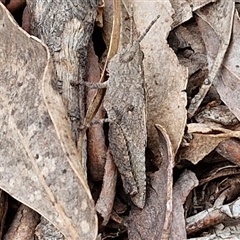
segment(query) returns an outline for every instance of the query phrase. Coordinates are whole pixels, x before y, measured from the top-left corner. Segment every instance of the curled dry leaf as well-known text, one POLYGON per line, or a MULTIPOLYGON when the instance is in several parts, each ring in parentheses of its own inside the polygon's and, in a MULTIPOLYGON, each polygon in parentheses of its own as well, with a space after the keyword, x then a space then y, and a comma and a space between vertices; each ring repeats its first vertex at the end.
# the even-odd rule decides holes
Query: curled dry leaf
MULTIPOLYGON (((100 181, 103 179, 104 171, 104 167, 106 160, 106 154, 107 148, 105 144, 105 137, 103 128, 102 124, 95 124, 88 129, 87 139, 88 159, 88 172, 90 173, 92 180, 96 181, 100 181)), ((98 82, 100 78, 100 71, 98 63, 98 58, 95 53, 93 47, 92 41, 89 45, 88 53, 87 76, 88 82, 98 82)), ((90 89, 89 87, 87 94, 87 108, 90 105, 92 100, 96 94, 96 89, 90 89)), ((105 112, 101 104, 95 116, 94 120, 104 119, 105 115, 105 112)))
POLYGON ((22 17, 22 23, 21 27, 27 32, 29 33, 30 31, 30 23, 31 19, 30 18, 30 14, 28 8, 28 7, 27 5, 24 9, 22 17))
POLYGON ((167 43, 166 39, 171 29, 172 18, 171 17, 173 10, 169 1, 143 1, 127 0, 124 2, 128 2, 128 6, 133 5, 134 19, 136 25, 137 31, 141 33, 145 30, 150 19, 154 19, 154 16, 160 15, 160 17, 148 33, 141 43, 141 49, 144 53, 144 58, 143 63, 146 95, 147 107, 147 119, 148 141, 148 145, 155 157, 155 163, 158 164, 161 160, 159 149, 159 139, 155 128, 155 124, 159 124, 163 126, 169 135, 172 145, 174 154, 175 154, 180 144, 183 135, 186 122, 186 92, 185 92, 187 81, 187 69, 180 65, 176 56, 167 43))
POLYGON ((175 240, 176 239, 186 239, 185 221, 184 210, 183 205, 186 200, 186 199, 190 192, 194 187, 198 186, 198 180, 195 174, 195 173, 192 172, 188 170, 185 170, 181 175, 178 180, 175 184, 173 190, 173 217, 171 229, 171 234, 169 239, 175 240))
POLYGON ((156 125, 157 131, 158 132, 160 145, 159 144, 160 151, 163 157, 162 165, 160 169, 151 175, 151 185, 148 192, 145 207, 141 210, 135 207, 130 211, 130 215, 127 222, 128 231, 129 239, 141 239, 148 240, 169 239, 170 232, 171 228, 172 217, 172 171, 174 159, 172 146, 168 135, 167 134, 165 129, 159 125, 156 125))
POLYGON ((194 164, 196 164, 200 161, 213 150, 217 147, 219 143, 225 140, 233 137, 240 138, 240 131, 233 131, 226 129, 218 127, 211 127, 207 125, 203 124, 188 124, 188 133, 192 134, 192 139, 187 147, 180 149, 179 154, 180 158, 182 159, 186 159, 190 161, 194 164), (214 133, 214 132, 218 132, 219 133, 214 133))
POLYGON ((206 46, 208 61, 208 67, 209 71, 208 78, 205 79, 198 93, 194 97, 191 101, 188 111, 189 118, 193 116, 203 100, 211 86, 218 73, 222 63, 225 54, 228 47, 231 35, 232 30, 232 26, 234 11, 234 1, 219 0, 215 3, 210 4, 196 11, 197 16, 196 19, 204 41, 206 46))
POLYGON ((111 214, 113 206, 116 190, 117 174, 117 170, 114 161, 108 150, 107 155, 107 157, 105 167, 105 171, 104 176, 102 189, 98 201, 97 199, 96 208, 97 212, 103 217, 103 221, 102 224, 103 226, 107 224, 111 214))
POLYGON ((69 239, 95 239, 97 232, 97 220, 93 201, 80 162, 81 158, 72 139, 67 114, 60 97, 51 85, 54 80, 53 67, 48 50, 38 39, 31 37, 24 31, 18 27, 4 6, 0 3, 0 30, 2 38, 0 44, 1 73, 0 78, 0 94, 1 102, 0 123, 1 127, 0 136, 0 169, 1 173, 0 187, 16 199, 40 213, 51 222, 69 239))
POLYGON ((227 52, 222 65, 221 72, 216 80, 214 84, 222 100, 229 108, 240 121, 240 107, 239 103, 240 85, 239 83, 240 79, 239 55, 240 51, 239 47, 240 41, 240 22, 239 17, 237 11, 236 11, 234 16, 233 31, 230 45, 227 52))
POLYGON ((207 172, 206 173, 202 175, 200 180, 199 185, 202 185, 211 181, 215 179, 220 178, 225 176, 238 175, 240 172, 240 168, 237 166, 228 164, 228 165, 220 167, 217 168, 207 172))

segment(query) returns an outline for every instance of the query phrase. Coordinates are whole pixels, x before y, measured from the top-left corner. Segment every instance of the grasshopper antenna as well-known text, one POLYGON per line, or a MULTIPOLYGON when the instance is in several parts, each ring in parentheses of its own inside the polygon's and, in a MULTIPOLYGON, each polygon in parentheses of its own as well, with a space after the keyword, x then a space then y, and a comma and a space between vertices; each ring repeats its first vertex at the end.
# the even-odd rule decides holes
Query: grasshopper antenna
POLYGON ((160 15, 156 15, 158 16, 152 21, 151 22, 147 28, 145 30, 139 37, 136 41, 141 42, 146 35, 149 31, 151 28, 156 22, 160 17, 160 15))
POLYGON ((130 44, 132 47, 133 43, 133 6, 131 3, 130 10, 130 44))

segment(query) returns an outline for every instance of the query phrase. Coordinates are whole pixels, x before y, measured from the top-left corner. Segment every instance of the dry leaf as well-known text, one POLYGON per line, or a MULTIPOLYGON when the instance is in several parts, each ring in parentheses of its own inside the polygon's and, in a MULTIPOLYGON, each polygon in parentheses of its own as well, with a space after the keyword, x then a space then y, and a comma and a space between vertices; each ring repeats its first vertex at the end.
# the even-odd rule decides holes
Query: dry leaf
POLYGON ((141 239, 148 240, 169 239, 170 229, 171 231, 172 213, 172 171, 174 160, 172 146, 169 137, 164 129, 160 125, 156 125, 157 131, 158 132, 160 145, 159 144, 160 151, 163 157, 162 165, 160 169, 151 175, 151 186, 149 189, 147 196, 146 203, 143 209, 141 210, 135 207, 130 211, 130 215, 127 223, 129 240, 141 239))
POLYGON ((197 16, 196 19, 204 41, 206 46, 208 61, 208 67, 209 71, 208 78, 205 79, 198 93, 194 97, 191 101, 188 111, 189 117, 193 116, 203 100, 211 86, 214 80, 217 75, 222 63, 225 54, 228 47, 231 35, 234 10, 234 1, 219 0, 215 3, 210 4, 205 7, 200 9, 196 11, 197 16))
POLYGON ((102 225, 104 226, 107 224, 111 214, 115 196, 116 190, 117 174, 117 170, 114 161, 108 150, 107 155, 107 157, 105 167, 105 171, 104 176, 102 189, 98 201, 97 199, 96 208, 97 212, 103 217, 103 220, 102 225))
POLYGON ((203 124, 188 124, 188 133, 192 134, 193 138, 190 142, 189 146, 188 146, 179 150, 179 155, 181 159, 186 159, 190 161, 194 164, 196 164, 200 161, 213 150, 218 146, 218 144, 224 140, 228 139, 232 137, 240 138, 240 131, 233 131, 226 129, 218 127, 210 127, 209 125, 203 124), (219 133, 214 133, 214 132, 218 132, 219 133))
POLYGON ((145 30, 149 23, 150 19, 154 19, 159 13, 160 17, 148 33, 141 43, 141 48, 144 53, 144 59, 143 64, 145 81, 146 85, 147 115, 148 141, 148 145, 150 149, 154 154, 156 163, 159 164, 160 160, 159 145, 159 139, 155 128, 155 124, 161 124, 166 130, 172 143, 174 155, 175 154, 180 144, 183 135, 186 122, 186 92, 185 92, 187 81, 187 69, 178 64, 178 59, 167 43, 166 39, 171 28, 172 19, 170 14, 173 12, 169 1, 162 1, 158 2, 154 1, 146 2, 140 2, 136 0, 125 1, 133 4, 134 21, 135 21, 137 30, 141 33, 145 30))
POLYGON ((216 151, 226 159, 239 166, 240 166, 240 140, 232 138, 224 141, 219 144, 216 150, 216 151))
POLYGON ((172 17, 173 17, 172 29, 187 21, 193 16, 192 12, 212 2, 216 2, 218 0, 170 0, 170 1, 175 12, 172 17))
MULTIPOLYGON (((87 165, 88 167, 88 171, 90 174, 92 180, 97 181, 102 181, 104 173, 104 168, 106 160, 106 156, 107 148, 105 144, 105 137, 103 128, 103 124, 95 124, 88 129, 87 138, 88 161, 87 165)), ((100 78, 100 71, 98 62, 98 58, 94 51, 93 44, 92 41, 89 45, 88 53, 87 76, 88 82, 99 82, 100 78)), ((92 99, 96 96, 96 89, 87 88, 87 108, 91 103, 92 99)), ((101 104, 95 116, 94 120, 100 120, 105 118, 105 112, 101 104)))
POLYGON ((57 92, 52 88, 53 74, 53 66, 47 49, 38 39, 31 37, 18 26, 3 5, 0 3, 0 30, 1 34, 0 50, 1 67, 0 84, 0 103, 1 107, 0 118, 1 129, 0 136, 0 170, 1 174, 0 187, 16 199, 40 213, 51 222, 69 239, 95 239, 97 232, 97 220, 93 201, 80 162, 81 158, 72 139, 66 112, 61 99, 57 92))
POLYGON ((240 27, 240 23, 239 16, 236 10, 234 17, 233 30, 231 42, 223 62, 221 72, 216 80, 214 84, 222 100, 229 108, 240 121, 240 107, 239 102, 240 86, 239 81, 240 83, 240 78, 239 55, 240 33, 239 31, 240 27))

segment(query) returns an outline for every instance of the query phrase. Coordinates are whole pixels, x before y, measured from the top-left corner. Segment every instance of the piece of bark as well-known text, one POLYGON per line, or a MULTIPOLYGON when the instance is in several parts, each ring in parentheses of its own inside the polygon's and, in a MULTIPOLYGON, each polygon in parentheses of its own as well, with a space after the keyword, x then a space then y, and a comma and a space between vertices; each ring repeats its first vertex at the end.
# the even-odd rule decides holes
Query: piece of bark
POLYGON ((198 180, 195 174, 189 170, 185 170, 181 175, 178 180, 175 184, 173 188, 173 216, 171 230, 170 238, 168 238, 172 240, 179 239, 186 239, 187 237, 185 225, 185 221, 184 210, 183 205, 186 200, 186 199, 190 192, 194 187, 198 186, 198 180))
POLYGON ((174 162, 172 146, 169 138, 166 132, 160 125, 156 125, 160 140, 160 145, 159 147, 162 154, 163 161, 160 169, 151 175, 151 186, 149 187, 145 206, 141 211, 139 208, 133 207, 130 212, 129 218, 127 220, 126 224, 128 231, 129 240, 141 239, 148 240, 169 239, 171 229, 172 215, 172 174, 173 162, 174 162))
POLYGON ((40 215, 36 212, 23 204, 19 207, 19 208, 10 227, 7 232, 4 236, 3 240, 21 240, 32 239, 34 235, 35 229, 40 220, 40 215))
MULTIPOLYGON (((103 124, 95 124, 88 129, 87 138, 88 160, 88 171, 93 181, 100 181, 103 179, 105 162, 106 162, 106 156, 107 148, 105 144, 105 137, 103 128, 103 124)), ((92 41, 89 46, 88 52, 87 75, 88 82, 94 83, 99 82, 100 78, 100 71, 98 62, 98 58, 95 53, 93 47, 92 41)), ((87 97, 87 108, 89 107, 93 99, 96 94, 96 89, 88 88, 87 97)), ((93 121, 98 120, 102 120, 105 116, 105 112, 101 104, 95 116, 93 121)))
POLYGON ((107 157, 105 167, 105 171, 103 181, 102 189, 98 201, 97 199, 96 208, 97 212, 103 217, 103 220, 102 225, 105 226, 110 218, 113 206, 116 190, 117 174, 117 170, 114 162, 111 155, 110 154, 108 150, 107 155, 107 157))
MULTIPOLYGON (((41 39, 48 47, 53 58, 57 81, 54 86, 59 89, 71 123, 72 136, 77 146, 79 139, 79 127, 84 125, 85 109, 85 86, 77 84, 86 80, 87 47, 90 41, 97 12, 97 6, 98 0, 79 1, 78 3, 74 3, 71 1, 64 1, 60 4, 55 1, 36 0, 32 1, 28 0, 27 2, 31 16, 31 33, 41 39)), ((83 153, 81 160, 82 160, 84 167, 86 163, 86 142, 84 141, 83 145, 79 146, 79 152, 83 153)))
POLYGON ((240 217, 240 199, 237 199, 237 200, 228 204, 216 207, 210 208, 199 213, 186 219, 186 228, 187 234, 192 234, 200 231, 222 222, 232 219, 236 219, 240 217))

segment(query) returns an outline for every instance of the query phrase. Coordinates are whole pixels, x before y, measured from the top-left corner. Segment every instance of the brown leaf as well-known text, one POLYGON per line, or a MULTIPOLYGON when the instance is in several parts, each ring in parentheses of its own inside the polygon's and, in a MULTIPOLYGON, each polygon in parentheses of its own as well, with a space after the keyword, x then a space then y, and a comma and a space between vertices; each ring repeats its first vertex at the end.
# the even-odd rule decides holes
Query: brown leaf
POLYGON ((208 125, 202 124, 188 124, 188 133, 192 134, 193 138, 190 142, 189 146, 188 146, 184 148, 180 149, 179 154, 181 159, 186 159, 190 161, 194 164, 196 164, 217 147, 219 143, 223 141, 232 137, 240 138, 240 131, 233 131, 226 129, 225 129, 218 127, 213 128, 208 125), (219 133, 214 133, 214 132, 218 132, 219 133))
POLYGON ((172 174, 173 162, 174 162, 172 146, 169 138, 166 132, 160 125, 156 125, 157 131, 159 135, 159 139, 160 145, 159 147, 162 154, 163 160, 162 164, 160 169, 151 175, 151 186, 148 190, 148 195, 145 207, 141 210, 135 207, 131 210, 129 218, 127 223, 129 239, 137 239, 152 240, 165 239, 169 239, 170 229, 171 231, 172 207, 172 174))
MULTIPOLYGON (((91 176, 93 181, 100 181, 103 179, 105 162, 106 162, 106 156, 107 148, 105 144, 105 137, 103 128, 102 124, 95 124, 88 129, 87 138, 88 160, 88 170, 91 176)), ((98 63, 98 58, 94 52, 93 43, 91 42, 89 46, 88 52, 87 75, 88 82, 99 82, 100 76, 100 71, 98 63)), ((87 92, 87 108, 91 103, 92 99, 96 96, 96 89, 91 89, 89 88, 87 92)), ((105 112, 101 104, 95 116, 94 120, 100 120, 105 118, 105 112)))
POLYGON ((103 218, 102 226, 106 225, 110 217, 112 211, 115 195, 116 190, 117 174, 117 170, 111 155, 110 154, 108 150, 107 154, 107 158, 106 160, 105 171, 104 176, 102 189, 98 201, 97 199, 96 208, 97 211, 103 218))
POLYGON ((27 5, 24 9, 22 19, 22 23, 21 27, 27 32, 29 33, 30 31, 30 21, 31 23, 30 15, 27 5))
POLYGON ((240 79, 239 56, 240 33, 239 31, 240 23, 239 16, 236 10, 234 17, 233 30, 231 42, 225 57, 222 65, 221 72, 216 80, 214 84, 222 100, 229 108, 240 121, 240 112, 239 101, 240 87, 239 83, 240 79))
POLYGON ((53 67, 48 50, 38 39, 30 36, 17 25, 3 5, 0 3, 0 18, 2 23, 0 29, 1 40, 0 45, 1 72, 0 79, 0 94, 1 102, 0 123, 1 127, 0 136, 0 171, 5 173, 1 175, 0 187, 16 199, 40 213, 57 227, 69 239, 95 239, 97 232, 97 220, 93 202, 80 161, 80 156, 71 137, 71 133, 66 111, 59 95, 53 88, 53 67))
POLYGON ((235 164, 239 166, 240 166, 240 140, 238 139, 232 138, 227 140, 226 140, 220 143, 217 148, 216 151, 225 158, 235 164))

